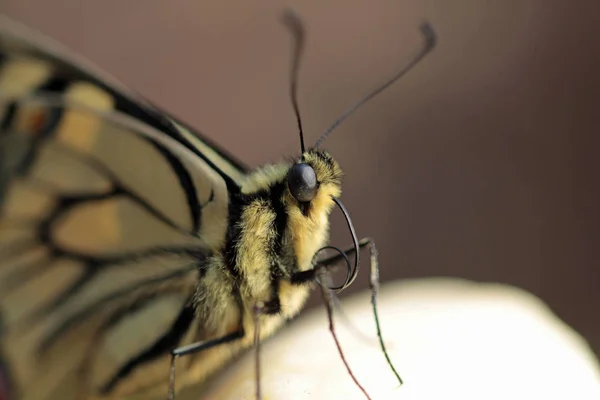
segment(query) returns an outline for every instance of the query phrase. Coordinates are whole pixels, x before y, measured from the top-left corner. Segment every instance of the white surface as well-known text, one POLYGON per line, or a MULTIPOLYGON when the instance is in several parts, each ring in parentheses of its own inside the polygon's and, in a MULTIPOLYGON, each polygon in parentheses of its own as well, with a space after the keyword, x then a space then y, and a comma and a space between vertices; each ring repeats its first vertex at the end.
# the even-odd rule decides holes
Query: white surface
MULTIPOLYGON (((390 283, 382 287, 380 298, 380 319, 390 354, 405 383, 402 387, 398 387, 377 344, 368 293, 362 293, 343 302, 343 307, 355 326, 373 339, 367 343, 353 335, 340 317, 335 323, 346 356, 355 374, 373 399, 434 400, 469 399, 561 399, 600 400, 600 365, 584 340, 554 315, 540 300, 528 293, 512 287, 441 278, 390 283)), ((303 316, 261 347, 263 399, 365 399, 351 380, 340 359, 327 327, 324 308, 303 316)), ((203 399, 254 399, 253 355, 249 353, 214 381, 210 393, 197 396, 203 399)))

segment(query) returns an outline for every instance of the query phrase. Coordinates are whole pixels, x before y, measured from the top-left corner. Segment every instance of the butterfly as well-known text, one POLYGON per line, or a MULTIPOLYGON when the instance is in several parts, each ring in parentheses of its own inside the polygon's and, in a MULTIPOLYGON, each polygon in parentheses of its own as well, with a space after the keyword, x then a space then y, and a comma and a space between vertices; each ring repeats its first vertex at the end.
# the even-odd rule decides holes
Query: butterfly
MULTIPOLYGON (((358 240, 348 213, 340 201, 343 173, 337 161, 319 146, 335 127, 359 107, 402 76, 435 47, 435 34, 428 24, 422 25, 424 41, 416 57, 385 83, 348 109, 312 148, 305 149, 296 93, 297 73, 304 44, 304 28, 295 14, 285 13, 285 21, 295 39, 291 77, 291 96, 299 127, 301 152, 291 160, 250 170, 202 134, 149 103, 110 76, 50 40, 0 15, 0 398, 31 400, 62 399, 172 398, 181 387, 204 381, 238 352, 260 342, 299 313, 316 281, 327 290, 342 291, 354 281, 358 272, 360 248, 367 247, 376 255, 373 240, 358 240), (336 206, 343 212, 353 237, 353 247, 326 258, 315 257, 328 246, 329 214, 336 206), (343 284, 333 288, 325 273, 338 261, 346 261, 349 270, 343 284)), ((372 258, 371 282, 375 289, 378 279, 376 257, 372 258)))

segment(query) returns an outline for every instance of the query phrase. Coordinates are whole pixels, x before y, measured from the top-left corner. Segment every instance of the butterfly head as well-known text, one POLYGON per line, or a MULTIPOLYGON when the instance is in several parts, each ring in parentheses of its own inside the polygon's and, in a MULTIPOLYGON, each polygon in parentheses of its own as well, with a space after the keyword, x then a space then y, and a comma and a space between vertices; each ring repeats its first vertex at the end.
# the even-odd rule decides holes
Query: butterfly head
POLYGON ((327 243, 329 232, 329 216, 335 204, 333 199, 341 196, 342 186, 342 171, 339 165, 330 154, 322 150, 308 150, 291 164, 289 164, 285 176, 282 181, 284 192, 282 202, 286 210, 289 239, 289 243, 292 247, 299 270, 306 270, 312 268, 312 260, 316 252, 327 243))
POLYGON ((338 164, 328 152, 314 149, 305 152, 299 160, 290 167, 287 176, 287 185, 290 195, 301 208, 308 211, 312 203, 321 203, 329 197, 338 197, 341 195, 342 173, 341 169, 338 164))
MULTIPOLYGON (((294 45, 292 55, 290 82, 290 97, 296 118, 302 155, 301 159, 292 165, 287 173, 287 186, 290 198, 297 206, 303 216, 307 217, 305 221, 295 216, 294 207, 290 213, 292 225, 297 227, 296 231, 302 231, 301 226, 309 227, 303 231, 311 236, 310 242, 314 245, 307 249, 303 249, 305 255, 311 253, 316 256, 320 251, 330 247, 325 245, 329 224, 327 218, 334 205, 338 206, 345 218, 354 243, 355 259, 353 268, 345 256, 348 266, 348 274, 345 282, 340 286, 332 288, 339 292, 349 286, 355 280, 359 267, 359 243, 349 214, 339 199, 341 192, 341 171, 338 165, 329 154, 317 149, 335 129, 358 109, 407 73, 436 46, 436 37, 434 29, 425 21, 420 28, 424 40, 419 50, 411 60, 400 68, 394 75, 346 109, 325 131, 319 138, 311 150, 305 151, 303 125, 297 95, 298 72, 305 42, 305 30, 300 19, 294 13, 286 13, 283 20, 292 35, 294 45), (310 230, 311 225, 319 228, 323 234, 314 236, 310 230), (314 247, 319 242, 325 247, 314 247)), ((307 264, 312 264, 312 260, 305 264, 300 263, 301 272, 307 264)))

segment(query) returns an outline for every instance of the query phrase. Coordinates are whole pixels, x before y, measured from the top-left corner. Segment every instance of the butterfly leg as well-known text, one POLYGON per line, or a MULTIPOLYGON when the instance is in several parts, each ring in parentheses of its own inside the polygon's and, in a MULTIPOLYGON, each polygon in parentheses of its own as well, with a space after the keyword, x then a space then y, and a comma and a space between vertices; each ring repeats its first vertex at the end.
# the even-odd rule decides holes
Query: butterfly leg
MULTIPOLYGON (((377 301, 380 284, 379 277, 379 262, 378 258, 379 254, 374 241, 372 238, 364 238, 359 241, 359 250, 369 246, 370 258, 370 277, 369 281, 371 293, 371 301, 378 339, 380 346, 388 364, 395 375, 400 385, 404 384, 402 380, 391 361, 383 340, 377 308, 377 301)), ((317 261, 317 266, 330 266, 344 260, 344 256, 348 257, 355 254, 356 250, 352 247, 342 252, 345 255, 339 254, 339 253, 325 259, 317 261)))
POLYGON ((169 387, 167 400, 174 400, 175 382, 175 363, 176 359, 182 356, 191 354, 206 350, 219 345, 242 339, 245 335, 244 329, 242 328, 236 331, 219 338, 194 343, 174 349, 172 352, 171 361, 169 387))

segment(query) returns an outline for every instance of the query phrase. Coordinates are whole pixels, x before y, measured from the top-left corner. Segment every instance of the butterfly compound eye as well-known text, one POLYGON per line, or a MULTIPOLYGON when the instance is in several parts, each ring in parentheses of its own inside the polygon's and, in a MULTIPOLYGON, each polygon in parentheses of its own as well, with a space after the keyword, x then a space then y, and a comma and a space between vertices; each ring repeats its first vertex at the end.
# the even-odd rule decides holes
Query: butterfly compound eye
POLYGON ((293 166, 288 174, 288 187, 293 197, 300 202, 304 203, 309 202, 316 196, 318 185, 315 171, 311 166, 305 163, 300 163, 293 166))

